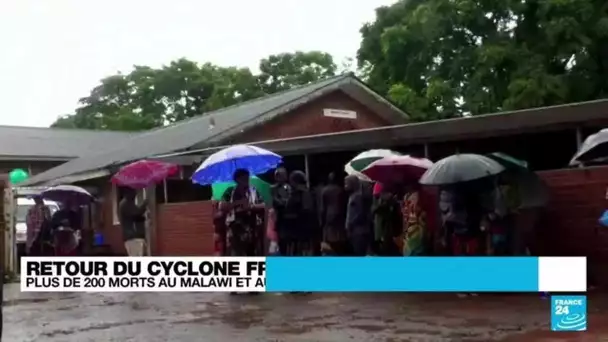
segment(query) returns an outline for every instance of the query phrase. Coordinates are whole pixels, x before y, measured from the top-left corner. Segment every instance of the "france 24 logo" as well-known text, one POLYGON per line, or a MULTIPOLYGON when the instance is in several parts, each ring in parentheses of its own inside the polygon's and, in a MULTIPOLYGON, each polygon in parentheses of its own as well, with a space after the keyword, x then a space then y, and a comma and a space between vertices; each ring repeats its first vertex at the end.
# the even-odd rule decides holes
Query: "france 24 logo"
POLYGON ((587 327, 587 309, 586 296, 551 296, 551 331, 586 331, 587 327))

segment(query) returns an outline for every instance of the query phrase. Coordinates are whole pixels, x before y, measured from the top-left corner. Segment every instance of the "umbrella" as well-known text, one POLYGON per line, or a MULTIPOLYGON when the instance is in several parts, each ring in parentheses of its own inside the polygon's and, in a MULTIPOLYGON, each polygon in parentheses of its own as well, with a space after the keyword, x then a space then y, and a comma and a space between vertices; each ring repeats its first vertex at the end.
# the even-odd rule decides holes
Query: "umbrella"
POLYGON ((93 200, 93 196, 89 192, 82 188, 77 186, 69 185, 61 185, 52 187, 42 192, 41 196, 46 199, 62 203, 71 202, 78 204, 85 204, 89 203, 93 200))
POLYGON ((488 155, 488 156, 503 165, 513 176, 513 181, 516 185, 521 199, 520 208, 532 208, 545 206, 548 201, 548 187, 537 174, 529 170, 526 161, 520 160, 504 153, 496 152, 488 155))
POLYGON ((498 174, 505 169, 502 165, 492 159, 481 155, 473 154, 456 154, 443 159, 437 162, 423 174, 420 180, 420 184, 431 185, 447 185, 471 181, 498 174))
POLYGON ((496 161, 502 165, 507 169, 528 169, 528 162, 524 160, 517 159, 507 154, 499 152, 493 152, 486 156, 496 161))
POLYGON ((359 154, 349 161, 345 166, 345 172, 349 175, 354 175, 361 179, 368 181, 372 181, 367 177, 360 172, 373 162, 382 158, 395 155, 399 155, 399 153, 390 150, 384 149, 375 149, 363 152, 359 154))
POLYGON ((200 165, 192 176, 192 182, 203 185, 216 183, 233 181, 233 174, 238 169, 245 169, 254 175, 264 173, 278 166, 282 162, 282 157, 270 151, 251 145, 235 145, 219 151, 211 155, 200 165))
POLYGON ((407 155, 402 156, 398 155, 392 155, 375 161, 368 165, 368 166, 360 172, 372 180, 378 182, 390 182, 395 179, 395 176, 399 176, 399 179, 408 182, 418 182, 420 178, 426 170, 430 168, 433 164, 430 160, 422 158, 417 158, 407 155))
MULTIPOLYGON (((250 180, 251 184, 259 192, 263 199, 266 204, 271 204, 272 200, 271 189, 271 185, 268 183, 253 175, 250 180)), ((227 189, 235 185, 234 180, 229 182, 224 182, 216 183, 212 184, 212 199, 217 201, 221 200, 223 195, 227 189)))
POLYGON ((608 157, 608 129, 603 129, 596 133, 586 138, 582 145, 570 162, 570 165, 575 165, 580 163, 589 162, 599 159, 602 159, 608 157))
POLYGON ((146 188, 148 186, 163 181, 168 177, 175 174, 179 169, 177 165, 169 163, 153 160, 140 160, 122 167, 111 179, 112 183, 120 186, 124 186, 136 189, 146 188))

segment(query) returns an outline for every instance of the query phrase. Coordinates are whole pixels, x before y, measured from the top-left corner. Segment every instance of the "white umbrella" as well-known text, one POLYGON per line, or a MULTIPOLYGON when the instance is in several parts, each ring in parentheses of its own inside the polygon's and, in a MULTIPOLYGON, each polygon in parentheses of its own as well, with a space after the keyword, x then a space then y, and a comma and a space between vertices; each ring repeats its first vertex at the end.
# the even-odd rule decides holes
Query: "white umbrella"
POLYGON ((72 202, 78 204, 85 204, 90 202, 93 200, 93 196, 86 190, 80 187, 72 185, 61 185, 52 187, 42 192, 41 195, 43 198, 62 203, 68 202, 72 202))
POLYGON ((371 182, 372 180, 368 177, 361 173, 361 171, 374 162, 380 159, 391 156, 400 155, 400 153, 391 150, 385 149, 374 149, 366 151, 359 154, 349 161, 345 166, 344 171, 349 175, 354 175, 359 178, 366 181, 371 182))

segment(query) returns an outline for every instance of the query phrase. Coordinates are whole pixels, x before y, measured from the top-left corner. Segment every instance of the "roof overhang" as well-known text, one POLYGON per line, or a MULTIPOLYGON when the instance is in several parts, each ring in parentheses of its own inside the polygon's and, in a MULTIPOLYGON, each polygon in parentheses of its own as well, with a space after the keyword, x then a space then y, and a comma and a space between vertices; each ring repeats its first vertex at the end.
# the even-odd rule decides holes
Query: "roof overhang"
MULTIPOLYGON (((283 155, 308 154, 361 149, 387 147, 453 141, 465 139, 476 139, 517 134, 568 129, 576 129, 582 127, 608 123, 608 100, 600 100, 587 102, 490 114, 461 118, 375 128, 284 139, 251 142, 255 145, 283 155)), ((172 154, 165 157, 189 154, 199 154, 198 159, 228 146, 224 145, 204 148, 187 152, 172 154)))
POLYGON ((55 162, 64 162, 76 158, 72 156, 41 156, 9 155, 0 155, 0 161, 23 162, 38 162, 42 161, 55 162))
POLYGON ((102 170, 97 170, 70 175, 62 177, 46 182, 39 184, 33 184, 39 186, 53 186, 65 184, 71 184, 88 180, 100 178, 109 176, 112 173, 106 169, 100 169, 102 170))
MULTIPOLYGON (((608 100, 593 101, 499 113, 421 123, 415 123, 368 129, 276 140, 251 142, 256 145, 284 155, 306 154, 360 149, 422 144, 434 142, 444 142, 467 139, 475 139, 533 132, 569 129, 608 123, 608 100)), ((194 158, 202 158, 226 146, 224 141, 219 134, 200 148, 194 148, 184 151, 156 156, 164 158, 173 158, 178 156, 199 155, 194 158)), ((51 182, 55 184, 82 181, 73 179, 87 175, 88 179, 109 175, 109 171, 97 177, 89 176, 90 172, 71 176, 62 177, 51 182)), ((229 130, 225 132, 228 137, 235 133, 229 130)), ((289 107, 282 110, 291 110, 289 107)), ((184 160, 185 165, 190 164, 184 160)))

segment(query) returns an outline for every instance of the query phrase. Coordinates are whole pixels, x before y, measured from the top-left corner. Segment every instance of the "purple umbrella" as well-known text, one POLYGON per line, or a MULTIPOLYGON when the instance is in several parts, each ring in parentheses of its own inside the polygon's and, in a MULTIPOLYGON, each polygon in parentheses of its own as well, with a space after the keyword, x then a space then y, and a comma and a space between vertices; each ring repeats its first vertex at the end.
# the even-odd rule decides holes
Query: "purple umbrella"
POLYGON ((69 185, 61 185, 52 187, 42 192, 41 196, 46 199, 62 203, 71 202, 71 203, 80 205, 89 203, 93 200, 93 196, 89 192, 82 188, 77 186, 69 185))

